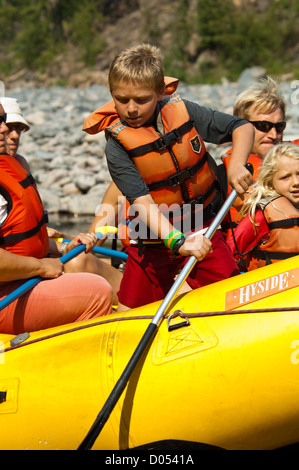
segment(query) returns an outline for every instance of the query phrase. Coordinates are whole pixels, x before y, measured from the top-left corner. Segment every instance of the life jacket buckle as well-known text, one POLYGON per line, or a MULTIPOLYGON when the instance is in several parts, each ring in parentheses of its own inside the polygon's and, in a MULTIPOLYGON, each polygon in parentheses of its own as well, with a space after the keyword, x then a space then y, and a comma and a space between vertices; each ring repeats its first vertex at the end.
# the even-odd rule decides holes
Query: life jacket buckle
POLYGON ((185 169, 181 171, 177 174, 178 183, 181 184, 182 184, 187 180, 191 178, 190 170, 189 169, 185 169))
POLYGON ((191 178, 191 177, 189 169, 186 169, 182 170, 178 173, 173 175, 168 178, 169 184, 170 182, 169 186, 174 187, 178 185, 178 184, 182 184, 187 180, 191 178))
POLYGON ((175 129, 165 134, 159 138, 157 142, 158 144, 158 150, 160 150, 170 146, 176 142, 181 138, 181 136, 177 129, 175 129))
POLYGON ((162 149, 166 148, 166 144, 163 138, 164 137, 160 137, 156 142, 157 142, 157 150, 164 150, 162 149))

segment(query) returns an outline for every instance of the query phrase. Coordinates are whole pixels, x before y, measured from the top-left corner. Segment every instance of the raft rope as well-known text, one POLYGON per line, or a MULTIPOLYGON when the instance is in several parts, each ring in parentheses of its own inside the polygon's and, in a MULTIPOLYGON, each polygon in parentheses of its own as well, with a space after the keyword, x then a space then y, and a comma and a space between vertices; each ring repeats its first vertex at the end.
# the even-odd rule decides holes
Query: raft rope
MULTIPOLYGON (((230 310, 190 313, 177 310, 169 314, 163 316, 163 319, 169 319, 169 317, 174 318, 178 316, 182 318, 200 318, 225 315, 248 314, 268 313, 287 312, 299 312, 299 306, 297 307, 292 307, 270 308, 264 309, 230 310)), ((45 336, 27 341, 27 340, 17 345, 0 350, 0 354, 14 349, 43 341, 77 331, 110 323, 135 320, 146 320, 153 319, 155 315, 142 315, 138 316, 131 316, 101 320, 97 322, 90 323, 65 330, 45 336)))
POLYGON ((214 311, 208 312, 203 312, 187 313, 179 311, 172 312, 173 318, 178 315, 182 318, 187 318, 206 317, 223 315, 244 314, 268 313, 284 312, 299 311, 299 307, 282 307, 281 308, 277 308, 255 309, 233 310, 214 311), (177 315, 173 314, 177 313, 177 315))

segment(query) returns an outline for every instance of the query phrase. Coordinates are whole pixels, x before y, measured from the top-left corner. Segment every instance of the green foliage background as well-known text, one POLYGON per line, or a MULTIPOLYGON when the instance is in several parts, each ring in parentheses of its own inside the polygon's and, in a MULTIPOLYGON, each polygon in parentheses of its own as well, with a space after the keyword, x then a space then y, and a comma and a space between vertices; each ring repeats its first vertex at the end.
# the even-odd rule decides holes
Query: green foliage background
MULTIPOLYGON (((298 46, 299 28, 299 0, 273 0, 265 10, 259 10, 248 1, 240 9, 230 0, 197 0, 190 16, 190 8, 191 0, 164 1, 170 8, 175 9, 173 18, 166 29, 171 32, 172 38, 171 45, 165 46, 163 39, 163 31, 159 31, 156 11, 143 9, 144 27, 144 36, 141 40, 150 42, 160 47, 165 58, 165 73, 176 76, 187 83, 204 82, 214 83, 224 76, 230 80, 235 80, 245 68, 260 64, 272 75, 292 72, 294 78, 299 78, 298 46), (187 46, 192 40, 192 53, 187 46)), ((22 68, 34 71, 42 71, 49 67, 58 54, 62 54, 72 48, 87 67, 92 67, 96 65, 98 57, 106 48, 105 27, 112 11, 107 12, 107 0, 0 0, 0 47, 1 73, 10 74, 22 68)))
POLYGON ((67 50, 71 45, 76 47, 79 51, 79 56, 88 67, 94 65, 98 53, 102 51, 104 44, 102 38, 103 13, 101 13, 102 1, 98 0, 9 0, 0 0, 0 36, 1 68, 8 72, 12 72, 16 64, 34 70, 43 70, 54 58, 57 54, 67 50), (4 58, 4 49, 6 53, 4 58))
MULTIPOLYGON (((166 51, 166 64, 172 70, 174 56, 184 65, 181 69, 180 78, 190 82, 214 82, 224 76, 231 80, 236 79, 245 68, 255 66, 263 66, 270 75, 286 73, 293 73, 295 77, 299 77, 298 45, 299 29, 299 0, 272 0, 268 8, 262 12, 249 2, 243 2, 242 9, 235 6, 231 0, 197 0, 197 9, 192 18, 186 21, 182 20, 188 9, 188 0, 182 0, 179 5, 177 21, 173 26, 174 38, 172 50, 166 51), (197 53, 206 52, 205 59, 198 64, 198 68, 193 67, 192 74, 188 73, 188 65, 192 59, 185 50, 185 46, 193 35, 198 41, 197 53)), ((175 66, 173 73, 177 76, 175 66)))

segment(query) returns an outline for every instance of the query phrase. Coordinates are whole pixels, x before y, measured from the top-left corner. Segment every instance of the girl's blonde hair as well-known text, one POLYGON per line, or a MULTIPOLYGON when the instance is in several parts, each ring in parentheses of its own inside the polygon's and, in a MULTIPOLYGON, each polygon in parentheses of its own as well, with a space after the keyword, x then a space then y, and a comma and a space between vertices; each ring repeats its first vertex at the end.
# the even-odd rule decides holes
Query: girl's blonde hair
POLYGON ((138 86, 148 87, 154 90, 157 94, 161 94, 164 90, 165 86, 164 79, 164 74, 163 59, 159 49, 156 47, 149 44, 143 44, 125 50, 118 54, 111 63, 108 79, 110 90, 111 93, 120 82, 127 84, 131 83, 138 86))
POLYGON ((241 93, 237 98, 234 105, 233 114, 243 119, 250 120, 250 115, 253 110, 262 114, 269 114, 275 110, 278 106, 281 110, 283 115, 283 119, 285 119, 285 113, 286 105, 283 96, 279 93, 277 84, 270 76, 265 79, 262 79, 258 84, 251 87, 241 93))
POLYGON ((273 180, 274 176, 277 171, 279 163, 282 157, 287 157, 297 159, 299 160, 299 146, 291 143, 283 143, 274 146, 268 151, 264 159, 256 181, 252 186, 249 195, 240 212, 241 217, 248 215, 255 228, 255 212, 258 207, 261 207, 271 199, 280 196, 273 187, 273 180))

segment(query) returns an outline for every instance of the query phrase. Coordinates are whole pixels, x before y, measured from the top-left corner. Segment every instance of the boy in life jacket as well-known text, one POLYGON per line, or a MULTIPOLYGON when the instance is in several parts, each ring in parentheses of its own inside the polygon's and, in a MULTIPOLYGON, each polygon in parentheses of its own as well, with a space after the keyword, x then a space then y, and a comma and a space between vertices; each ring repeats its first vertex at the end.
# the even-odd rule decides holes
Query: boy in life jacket
MULTIPOLYGON (((254 145, 247 161, 253 165, 253 180, 256 180, 264 158, 267 152, 274 146, 282 142, 283 136, 283 132, 286 126, 285 117, 285 102, 278 90, 278 86, 274 80, 269 77, 267 79, 261 80, 258 84, 251 87, 241 93, 237 98, 234 105, 233 114, 252 123, 255 129, 254 145)), ((226 240, 232 233, 232 231, 240 220, 238 216, 244 202, 244 198, 238 197, 235 201, 227 216, 222 223, 222 229, 226 240)), ((226 173, 231 156, 231 148, 222 158, 223 164, 219 166, 219 170, 222 174, 222 180, 224 183, 224 190, 227 196, 230 194, 231 190, 228 186, 226 173)))
MULTIPOLYGON (((243 218, 234 231, 237 244, 242 253, 246 254, 247 264, 247 269, 252 270, 270 263, 291 257, 299 254, 299 146, 291 143, 282 143, 273 147, 266 155, 256 181, 253 186, 248 198, 244 204, 241 211, 243 218)), ((234 251, 234 241, 232 235, 228 240, 229 247, 234 251)))
MULTIPOLYGON (((36 188, 23 167, 13 158, 5 152, 5 140, 1 137, 9 130, 5 123, 6 115, 0 103, 0 262, 0 300, 16 290, 27 279, 37 276, 44 278, 40 283, 4 308, 0 309, 0 333, 17 334, 27 331, 34 331, 76 321, 81 321, 111 313, 112 309, 112 289, 106 280, 94 274, 89 273, 63 274, 64 266, 60 260, 48 257, 49 243, 44 215, 43 206, 36 188)), ((73 247, 83 242, 86 246, 86 251, 91 252, 97 241, 95 235, 87 234, 81 234, 81 241, 77 238, 71 242, 73 247)))
POLYGON ((108 165, 113 181, 131 205, 136 217, 132 220, 130 237, 136 242, 127 248, 128 257, 119 293, 120 310, 139 306, 165 297, 171 286, 174 278, 191 255, 195 256, 198 262, 186 280, 192 289, 237 274, 239 271, 220 230, 217 230, 211 242, 199 232, 192 237, 185 234, 207 228, 220 206, 219 192, 213 163, 205 148, 204 140, 217 143, 234 141, 228 175, 230 184, 241 194, 247 190, 252 181, 251 175, 244 166, 252 148, 254 131, 253 126, 246 121, 184 101, 176 92, 178 80, 164 77, 163 62, 159 50, 151 45, 141 45, 121 52, 112 62, 109 73, 109 85, 113 100, 91 114, 84 122, 84 130, 92 135, 104 130, 107 138, 106 154, 108 165), (177 224, 188 223, 188 229, 177 224), (199 212, 202 220, 197 224, 199 212))

